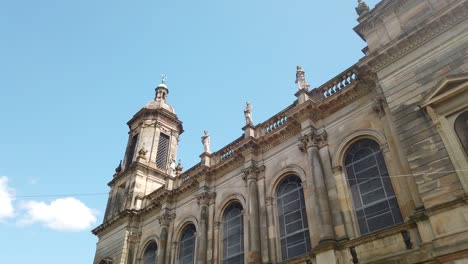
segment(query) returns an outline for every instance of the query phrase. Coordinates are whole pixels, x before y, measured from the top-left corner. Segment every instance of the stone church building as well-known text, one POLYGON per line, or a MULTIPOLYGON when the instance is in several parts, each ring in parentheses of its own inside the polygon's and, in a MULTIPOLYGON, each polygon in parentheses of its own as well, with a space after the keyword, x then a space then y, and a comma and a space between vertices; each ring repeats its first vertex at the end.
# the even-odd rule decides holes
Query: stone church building
POLYGON ((169 89, 164 80, 156 89, 156 96, 130 119, 128 144, 124 159, 109 183, 110 191, 103 223, 92 231, 99 238, 94 263, 132 264, 299 263, 329 264, 368 263, 468 263, 468 0, 383 0, 371 10, 360 0, 356 9, 359 19, 354 31, 367 42, 363 58, 319 87, 309 87, 304 70, 299 66, 296 71, 297 99, 288 107, 262 123, 253 125, 249 103, 245 110, 246 123, 243 135, 219 150, 211 152, 208 131, 202 138, 204 150, 199 163, 184 171, 176 162, 179 136, 183 133, 182 123, 167 100, 169 89))

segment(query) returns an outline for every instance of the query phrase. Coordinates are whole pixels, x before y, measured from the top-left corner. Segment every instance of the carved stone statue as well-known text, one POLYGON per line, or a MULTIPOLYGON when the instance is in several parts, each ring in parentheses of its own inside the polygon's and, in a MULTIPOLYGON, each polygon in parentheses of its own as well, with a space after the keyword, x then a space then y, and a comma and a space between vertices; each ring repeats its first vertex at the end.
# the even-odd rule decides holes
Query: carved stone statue
POLYGON ((143 143, 143 145, 139 151, 138 153, 138 157, 142 159, 146 159, 146 155, 148 151, 145 149, 145 145, 143 143))
POLYGON ((171 154, 170 161, 170 169, 169 173, 171 176, 175 176, 176 174, 176 160, 174 154, 171 154))
POLYGON ((309 86, 305 78, 305 73, 304 69, 301 66, 297 66, 296 74, 296 78, 295 83, 297 84, 298 88, 298 90, 308 90, 309 86))
POLYGON ((246 105, 246 107, 244 111, 244 113, 246 121, 246 125, 253 125, 252 112, 252 106, 247 100, 246 105))
POLYGON ((179 159, 178 163, 175 169, 176 172, 176 176, 178 176, 182 173, 183 167, 181 163, 181 160, 179 159))
POLYGON ((205 129, 204 134, 201 138, 204 148, 204 152, 207 153, 211 153, 210 148, 210 136, 208 132, 208 130, 207 132, 205 129))
POLYGON ((356 11, 360 18, 361 17, 365 15, 369 12, 370 8, 369 7, 364 1, 360 0, 358 0, 358 7, 356 7, 356 11))

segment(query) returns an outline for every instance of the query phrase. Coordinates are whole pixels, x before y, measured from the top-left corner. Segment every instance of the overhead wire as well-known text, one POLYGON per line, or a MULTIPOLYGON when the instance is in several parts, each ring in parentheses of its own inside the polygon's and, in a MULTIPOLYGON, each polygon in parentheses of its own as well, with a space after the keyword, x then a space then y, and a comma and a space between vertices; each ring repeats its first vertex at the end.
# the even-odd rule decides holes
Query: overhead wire
MULTIPOLYGON (((2 198, 11 198, 15 199, 20 198, 36 198, 57 197, 80 196, 95 196, 108 195, 109 193, 108 192, 102 193, 80 193, 58 194, 48 194, 26 195, 18 195, 0 196, 0 200, 2 198)), ((433 172, 418 173, 408 174, 394 175, 384 176, 380 176, 383 178, 387 178, 408 177, 412 177, 429 175, 438 174, 445 174, 459 172, 463 172, 468 171, 468 169, 462 169, 460 170, 443 171, 433 172)), ((239 188, 237 187, 219 186, 217 188, 228 189, 235 188, 239 188)), ((356 179, 347 179, 351 181, 356 179)), ((364 179, 366 178, 361 178, 364 179)))

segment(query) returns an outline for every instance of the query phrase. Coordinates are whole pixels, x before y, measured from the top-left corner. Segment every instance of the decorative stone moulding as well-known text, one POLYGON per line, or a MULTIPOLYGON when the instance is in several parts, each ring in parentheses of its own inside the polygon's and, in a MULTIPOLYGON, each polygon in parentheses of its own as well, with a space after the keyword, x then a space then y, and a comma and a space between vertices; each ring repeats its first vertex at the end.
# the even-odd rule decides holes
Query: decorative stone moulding
POLYGON ((197 201, 198 205, 207 205, 209 204, 211 200, 215 198, 215 193, 203 192, 197 195, 196 196, 197 201))
POLYGON ((317 134, 316 132, 312 132, 306 135, 299 137, 300 144, 298 144, 298 147, 301 152, 306 152, 309 147, 316 147, 320 148, 326 145, 327 143, 328 135, 326 131, 322 131, 324 132, 317 134))
POLYGON ((161 215, 157 218, 159 222, 159 223, 162 227, 162 225, 168 226, 172 220, 174 220, 176 216, 177 215, 170 210, 166 209, 160 214, 161 215))

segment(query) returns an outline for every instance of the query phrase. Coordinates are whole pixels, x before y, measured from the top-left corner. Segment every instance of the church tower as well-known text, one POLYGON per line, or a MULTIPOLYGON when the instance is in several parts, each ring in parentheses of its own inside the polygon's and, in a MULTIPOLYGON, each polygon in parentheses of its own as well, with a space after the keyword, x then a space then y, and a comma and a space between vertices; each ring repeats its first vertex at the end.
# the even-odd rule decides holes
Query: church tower
POLYGON ((172 189, 173 176, 175 178, 175 171, 179 136, 183 131, 182 123, 177 117, 173 107, 166 102, 169 92, 164 75, 161 82, 155 89, 155 99, 149 102, 128 121, 129 131, 129 136, 124 158, 117 168, 113 178, 109 185, 111 189, 104 218, 104 222, 112 218, 121 212, 126 209, 139 209, 142 207, 143 197, 164 185, 167 189, 172 189))

